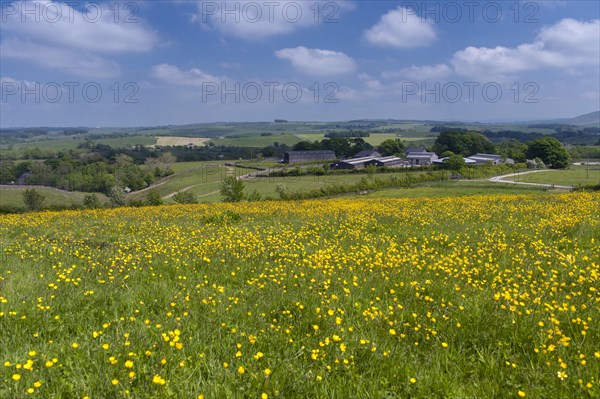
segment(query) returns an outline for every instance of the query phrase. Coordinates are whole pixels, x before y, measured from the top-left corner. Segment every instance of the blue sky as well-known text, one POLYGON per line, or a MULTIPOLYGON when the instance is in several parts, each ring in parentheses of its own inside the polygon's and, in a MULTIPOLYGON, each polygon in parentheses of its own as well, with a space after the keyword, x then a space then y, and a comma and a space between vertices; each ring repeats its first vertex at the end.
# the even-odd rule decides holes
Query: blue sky
POLYGON ((375 118, 489 121, 570 117, 600 109, 600 1, 316 1, 89 1, 43 1, 2 2, 0 32, 1 126, 144 126, 223 121, 316 120, 341 120, 375 118))

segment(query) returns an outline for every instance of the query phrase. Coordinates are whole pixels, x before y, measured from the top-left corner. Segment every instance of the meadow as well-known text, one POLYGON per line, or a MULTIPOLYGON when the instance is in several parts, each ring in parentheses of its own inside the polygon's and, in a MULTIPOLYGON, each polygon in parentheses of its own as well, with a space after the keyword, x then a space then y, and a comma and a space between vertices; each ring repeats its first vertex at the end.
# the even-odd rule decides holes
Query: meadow
POLYGON ((513 178, 507 178, 507 180, 523 182, 547 184, 568 185, 574 186, 583 185, 596 185, 600 184, 600 166, 570 166, 569 169, 559 170, 550 170, 537 173, 533 173, 524 175, 520 175, 513 178))
POLYGON ((332 200, 188 205, 0 215, 0 397, 5 398, 406 398, 591 398, 600 396, 600 298, 598 294, 600 273, 600 195, 587 193, 537 195, 504 195, 440 198, 332 200))

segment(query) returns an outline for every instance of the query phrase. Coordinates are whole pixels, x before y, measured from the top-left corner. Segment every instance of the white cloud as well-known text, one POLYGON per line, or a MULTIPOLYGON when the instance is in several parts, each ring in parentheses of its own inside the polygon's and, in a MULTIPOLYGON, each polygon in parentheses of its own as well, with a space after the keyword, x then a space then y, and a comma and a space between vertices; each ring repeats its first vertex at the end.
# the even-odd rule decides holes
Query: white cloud
POLYGON ((385 72, 381 75, 386 78, 394 78, 399 77, 405 79, 421 80, 440 79, 448 76, 453 73, 452 69, 446 64, 439 64, 437 65, 413 66, 396 71, 385 72))
POLYGON ((22 39, 63 48, 103 53, 142 52, 150 51, 157 44, 158 38, 156 33, 143 25, 142 21, 128 20, 124 18, 130 13, 123 12, 116 17, 114 12, 109 8, 109 4, 94 3, 90 5, 87 13, 74 9, 68 4, 46 0, 30 0, 17 3, 17 13, 11 14, 4 13, 3 18, 7 18, 1 29, 17 34, 22 39), (28 15, 26 10, 39 10, 28 15))
POLYGON ((450 62, 457 74, 471 77, 505 79, 519 72, 535 70, 543 68, 568 68, 586 66, 600 66, 600 20, 593 20, 588 22, 569 19, 564 19, 551 26, 542 28, 536 39, 533 43, 526 43, 512 48, 500 46, 493 48, 479 47, 468 47, 455 53, 450 62))
POLYGON ((347 73, 354 71, 357 67, 355 60, 344 53, 330 50, 316 49, 311 49, 301 46, 294 48, 287 48, 274 52, 278 58, 290 61, 296 69, 308 75, 321 76, 332 76, 347 73))
POLYGON ((384 87, 382 83, 381 82, 370 75, 366 73, 362 73, 358 75, 359 79, 363 81, 364 82, 367 89, 376 91, 378 90, 382 90, 384 87))
POLYGON ((29 42, 24 42, 17 39, 7 39, 0 42, 0 52, 3 57, 21 60, 29 62, 36 63, 41 66, 68 72, 75 75, 87 77, 102 78, 114 77, 120 74, 121 70, 120 66, 115 62, 86 51, 76 51, 69 49, 55 48, 29 42))
POLYGON ((123 12, 116 17, 115 13, 109 8, 110 4, 96 3, 87 4, 87 12, 77 10, 67 3, 55 2, 47 0, 28 0, 8 5, 3 6, 3 22, 1 29, 4 38, 1 43, 3 57, 26 60, 44 67, 64 70, 83 76, 103 77, 114 76, 119 73, 120 67, 113 61, 104 58, 98 54, 135 53, 152 51, 158 41, 158 35, 143 24, 141 20, 129 20, 125 18, 129 13, 123 12))
POLYGON ((226 77, 221 77, 209 74, 199 69, 195 68, 187 70, 181 70, 176 66, 169 64, 160 64, 152 67, 152 75, 156 78, 173 85, 190 86, 201 86, 205 83, 215 83, 219 84, 228 80, 226 77))
POLYGON ((300 29, 319 25, 325 22, 334 22, 339 20, 341 12, 355 8, 351 2, 346 0, 330 1, 296 1, 288 0, 259 2, 251 0, 240 0, 233 2, 198 1, 198 12, 191 21, 199 21, 204 29, 215 29, 223 35, 250 41, 261 40, 272 36, 288 34, 300 29))
POLYGON ((577 58, 576 62, 584 62, 583 57, 598 58, 600 51, 600 20, 598 19, 587 22, 583 21, 578 21, 570 18, 566 18, 551 26, 542 28, 537 38, 540 42, 544 43, 544 48, 549 51, 554 51, 559 52, 567 56, 577 58))
POLYGON ((412 11, 402 7, 390 11, 381 17, 380 21, 369 29, 363 32, 363 37, 371 44, 384 47, 407 48, 425 47, 436 41, 436 33, 431 22, 421 18, 412 11))

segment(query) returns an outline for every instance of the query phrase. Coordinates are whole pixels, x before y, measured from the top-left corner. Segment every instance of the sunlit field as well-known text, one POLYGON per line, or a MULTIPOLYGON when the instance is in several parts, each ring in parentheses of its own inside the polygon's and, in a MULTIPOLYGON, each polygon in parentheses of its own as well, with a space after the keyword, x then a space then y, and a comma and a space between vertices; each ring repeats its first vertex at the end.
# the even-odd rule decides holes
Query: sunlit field
POLYGON ((0 398, 446 398, 590 398, 600 396, 600 244, 600 194, 578 193, 547 195, 505 195, 439 198, 333 200, 173 206, 0 215, 0 398))

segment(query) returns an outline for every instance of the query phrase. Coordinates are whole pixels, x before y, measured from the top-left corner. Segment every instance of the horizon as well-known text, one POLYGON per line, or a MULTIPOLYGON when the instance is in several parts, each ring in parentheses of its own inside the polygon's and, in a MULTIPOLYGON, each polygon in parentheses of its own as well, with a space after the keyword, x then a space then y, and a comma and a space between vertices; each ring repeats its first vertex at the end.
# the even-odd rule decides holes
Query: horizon
MULTIPOLYGON (((435 122, 452 124, 453 123, 464 123, 488 125, 501 124, 511 124, 530 123, 534 122, 539 123, 556 123, 561 121, 568 120, 596 113, 600 113, 600 110, 569 117, 560 117, 537 119, 525 119, 513 120, 509 119, 503 120, 457 120, 427 119, 406 119, 384 118, 357 118, 345 120, 286 120, 280 123, 331 123, 336 122, 345 123, 357 121, 383 121, 406 122, 435 122)), ((84 125, 58 126, 47 126, 43 125, 27 126, 12 126, 0 127, 1 130, 20 129, 51 128, 60 129, 64 128, 71 129, 77 128, 98 129, 127 129, 161 127, 173 127, 198 125, 223 124, 240 124, 279 123, 274 121, 280 118, 276 118, 272 120, 240 121, 214 121, 198 122, 182 124, 133 125, 129 126, 88 126, 84 125)))

